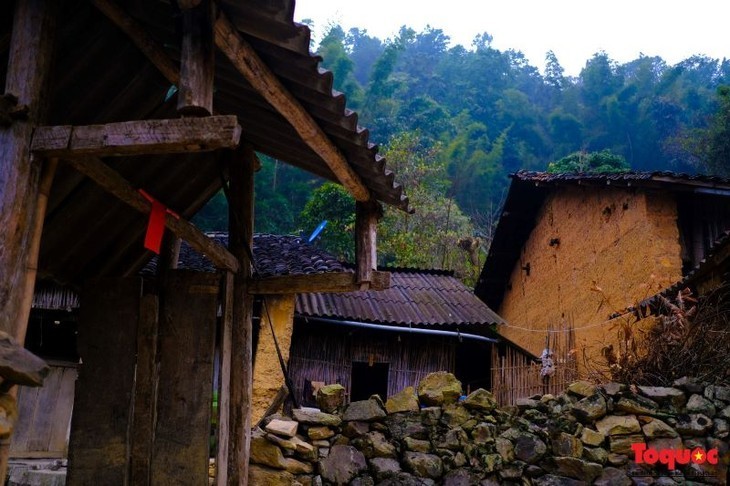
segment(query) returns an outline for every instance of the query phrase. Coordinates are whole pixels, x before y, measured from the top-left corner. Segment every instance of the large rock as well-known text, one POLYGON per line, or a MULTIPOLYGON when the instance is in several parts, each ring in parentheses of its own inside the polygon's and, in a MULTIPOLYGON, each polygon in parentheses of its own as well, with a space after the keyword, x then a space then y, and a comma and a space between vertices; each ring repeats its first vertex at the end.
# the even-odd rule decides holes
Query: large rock
POLYGON ((632 397, 634 398, 621 397, 615 405, 615 410, 629 414, 642 414, 646 415, 655 413, 659 406, 656 402, 648 398, 639 396, 632 397))
POLYGON ((329 384, 318 389, 316 397, 318 407, 325 413, 334 413, 341 409, 344 403, 345 395, 345 388, 339 384, 329 384))
POLYGON ((644 442, 644 436, 640 434, 632 434, 630 435, 614 435, 609 438, 610 449, 611 453, 633 455, 632 444, 644 442))
POLYGON ((342 445, 337 445, 332 447, 327 457, 319 462, 319 467, 322 478, 329 482, 341 485, 347 484, 351 481, 359 474, 368 469, 364 455, 352 446, 342 445))
POLYGON ((607 404, 603 395, 597 393, 580 400, 572 406, 573 414, 580 420, 585 423, 590 423, 606 415, 607 411, 607 404))
POLYGON ((374 475, 376 480, 380 481, 397 476, 401 471, 401 467, 398 461, 392 458, 382 457, 376 457, 369 460, 371 470, 374 475))
POLYGON ((678 410, 685 405, 687 399, 685 394, 681 390, 670 387, 659 387, 639 386, 638 388, 643 395, 662 404, 669 405, 678 410))
POLYGON ((293 458, 286 458, 284 462, 285 462, 285 470, 293 474, 310 474, 313 472, 313 468, 312 464, 304 462, 299 461, 293 458))
POLYGON ((352 440, 352 445, 354 446, 364 454, 366 458, 381 457, 396 457, 396 449, 394 445, 389 442, 381 432, 375 431, 371 431, 366 434, 352 440))
POLYGON ((678 416, 675 428, 676 431, 683 436, 693 436, 697 437, 706 435, 713 427, 713 423, 710 418, 702 414, 690 414, 688 415, 682 415, 678 416))
POLYGON ((597 431, 585 427, 582 431, 581 436, 581 441, 585 444, 591 446, 600 446, 605 439, 605 435, 597 431))
POLYGON ((443 464, 441 459, 437 455, 408 451, 404 453, 404 462, 407 468, 417 476, 427 478, 438 479, 443 473, 443 464))
POLYGON ((619 469, 611 467, 605 467, 603 470, 599 478, 594 482, 594 486, 630 486, 633 484, 631 479, 627 476, 625 472, 619 469))
POLYGON ((580 439, 569 434, 562 432, 560 434, 552 438, 552 450, 554 455, 559 456, 566 456, 580 458, 583 452, 583 445, 580 439))
POLYGON ((595 425, 599 432, 605 435, 623 435, 641 432, 641 428, 639 422, 634 416, 619 416, 611 415, 597 421, 595 425))
POLYGON ((600 464, 588 462, 574 457, 554 457, 554 461, 557 468, 557 473, 561 475, 577 479, 585 480, 590 483, 602 473, 602 467, 600 464))
POLYGON ((403 412, 416 411, 420 410, 414 387, 408 386, 398 393, 389 397, 385 403, 385 407, 388 414, 403 412))
POLYGON ((532 434, 524 433, 520 433, 514 441, 514 453, 516 458, 529 464, 535 464, 540 460, 547 451, 547 446, 542 440, 532 434))
POLYGON ((255 464, 259 464, 279 469, 286 469, 286 463, 282 451, 278 446, 267 440, 261 431, 256 431, 251 435, 250 452, 250 461, 255 464))
POLYGON ((460 426, 472 418, 472 416, 466 408, 460 403, 444 405, 442 411, 441 422, 449 427, 453 427, 460 426))
POLYGON ((664 438, 678 437, 678 433, 674 429, 661 420, 655 418, 642 426, 642 430, 647 439, 664 438))
POLYGON ((597 389, 596 385, 586 381, 578 381, 573 383, 568 386, 567 391, 581 397, 587 397, 595 394, 597 389))
POLYGON ((550 474, 549 474, 533 479, 533 485, 538 486, 585 486, 589 483, 584 482, 586 481, 577 480, 561 476, 550 474))
POLYGON ((462 394, 461 382, 451 373, 441 371, 427 375, 418 385, 418 397, 423 404, 430 406, 436 406, 456 402, 462 394))
POLYGON ((694 413, 703 414, 709 417, 714 417, 716 412, 716 408, 712 402, 706 398, 697 394, 691 396, 686 405, 686 410, 690 413, 694 413))
POLYGON ((287 471, 283 470, 275 470, 253 464, 249 465, 249 484, 254 485, 281 486, 291 486, 294 482, 294 475, 287 471))
POLYGON ((470 486, 479 484, 479 474, 476 473, 464 468, 458 468, 448 472, 443 478, 443 486, 470 486))
POLYGON ((311 408, 301 408, 299 409, 294 409, 292 412, 294 419, 300 423, 311 425, 339 426, 341 424, 342 420, 336 415, 325 413, 317 409, 311 408))
POLYGON ((288 420, 274 419, 269 422, 265 427, 266 431, 276 435, 285 437, 290 438, 296 435, 297 430, 298 426, 298 422, 288 420))
POLYGON ((496 408, 497 404, 492 393, 484 389, 479 388, 468 395, 463 403, 467 409, 485 412, 489 412, 496 408))
POLYGON ((351 402, 346 409, 343 418, 344 421, 351 421, 370 422, 386 417, 386 413, 379 401, 373 398, 369 398, 371 399, 351 402))

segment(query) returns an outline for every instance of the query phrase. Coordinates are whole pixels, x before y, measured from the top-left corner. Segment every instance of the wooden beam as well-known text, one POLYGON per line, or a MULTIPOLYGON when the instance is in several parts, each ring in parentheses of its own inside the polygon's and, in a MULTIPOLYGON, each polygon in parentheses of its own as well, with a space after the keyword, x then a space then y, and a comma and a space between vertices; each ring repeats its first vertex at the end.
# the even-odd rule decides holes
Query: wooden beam
POLYGON ((207 151, 223 148, 232 148, 238 146, 241 131, 235 115, 193 118, 131 121, 99 125, 77 126, 43 126, 36 129, 32 137, 31 151, 45 156, 70 157, 87 155, 96 156, 145 155, 207 151))
MULTIPOLYGON (((22 295, 27 291, 24 285, 40 177, 40 160, 31 157, 29 148, 34 126, 43 119, 45 113, 43 97, 48 76, 55 27, 54 2, 47 0, 16 1, 12 27, 12 33, 8 55, 8 64, 5 80, 5 94, 11 96, 20 105, 26 105, 28 109, 26 118, 13 120, 9 126, 0 126, 0 276, 0 330, 8 332, 21 343, 27 327, 27 320, 21 320, 24 313, 22 307, 27 304, 22 295)), ((4 473, 0 463, 0 475, 4 473)))
POLYGON ((356 244, 356 266, 357 282, 361 284, 366 283, 371 281, 373 272, 377 267, 376 236, 376 231, 377 223, 382 214, 382 209, 376 201, 370 202, 356 202, 355 242, 356 244))
POLYGON ((197 5, 189 5, 182 11, 183 35, 181 57, 180 78, 177 109, 181 115, 206 116, 213 114, 214 47, 212 30, 213 14, 213 2, 209 0, 204 0, 197 5))
POLYGON ((163 75, 168 81, 174 85, 178 85, 180 80, 180 71, 170 58, 166 51, 130 16, 112 0, 91 0, 94 5, 111 21, 120 28, 155 66, 163 75))
POLYGON ((260 58, 256 52, 227 18, 223 12, 219 12, 214 25, 214 36, 216 45, 226 56, 244 77, 281 115, 285 117, 307 145, 324 160, 337 179, 353 196, 358 201, 367 201, 371 199, 370 192, 353 168, 312 117, 296 98, 286 88, 277 77, 260 58))
MULTIPOLYGON (((152 203, 142 195, 122 176, 100 160, 93 158, 76 158, 66 161, 73 167, 93 180, 108 192, 135 209, 145 214, 150 214, 152 203)), ((226 269, 233 271, 237 271, 239 267, 238 260, 227 250, 222 246, 209 238, 192 224, 182 218, 168 216, 165 220, 166 227, 179 237, 187 241, 192 248, 208 257, 217 268, 226 269)))
POLYGON ((390 286, 390 272, 373 271, 368 286, 363 289, 357 278, 356 274, 351 272, 337 272, 306 275, 289 275, 269 277, 261 279, 255 279, 250 282, 248 292, 253 295, 274 295, 304 293, 336 293, 353 292, 361 290, 387 290, 390 286))
POLYGON ((230 199, 229 204, 229 249, 241 263, 240 269, 234 276, 233 309, 233 325, 231 347, 230 397, 228 463, 227 480, 229 485, 247 485, 250 453, 251 415, 253 376, 253 353, 252 332, 253 298, 247 291, 252 265, 249 255, 253 245, 254 183, 255 153, 248 145, 232 153, 229 162, 230 199))
POLYGON ((231 271, 224 273, 222 293, 222 318, 220 324, 220 364, 218 404, 218 434, 216 460, 216 475, 215 482, 216 486, 226 486, 228 482, 229 456, 229 448, 231 431, 230 424, 230 385, 231 369, 233 322, 233 307, 234 275, 231 271))

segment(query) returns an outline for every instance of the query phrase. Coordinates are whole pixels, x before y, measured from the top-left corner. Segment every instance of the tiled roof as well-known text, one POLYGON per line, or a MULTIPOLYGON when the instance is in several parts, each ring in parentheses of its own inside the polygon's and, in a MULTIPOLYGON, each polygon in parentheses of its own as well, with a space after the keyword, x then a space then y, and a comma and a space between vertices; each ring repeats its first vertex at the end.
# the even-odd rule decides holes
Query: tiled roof
MULTIPOLYGON (((280 235, 256 234, 253 241, 253 252, 255 264, 255 276, 260 277, 309 274, 349 271, 344 264, 325 251, 306 243, 301 237, 290 235, 280 235)), ((178 262, 179 268, 211 272, 215 271, 213 264, 204 256, 192 249, 187 243, 183 242, 181 246, 178 262)), ((228 233, 208 233, 209 236, 226 247, 228 243, 228 233)), ((146 274, 154 274, 158 258, 154 257, 142 272, 146 274)))
POLYGON ((577 183, 604 183, 608 184, 615 183, 622 185, 629 185, 633 182, 645 185, 652 182, 664 184, 671 184, 679 186, 686 184, 708 186, 718 185, 725 186, 730 185, 730 179, 715 176, 686 174, 667 171, 638 172, 633 171, 614 173, 555 173, 524 171, 519 171, 510 176, 515 180, 540 183, 558 183, 562 182, 577 183))
POLYGON ((406 326, 411 325, 416 326, 463 325, 480 326, 502 323, 502 319, 477 298, 471 290, 449 272, 420 270, 391 270, 391 288, 383 291, 364 291, 348 293, 314 293, 297 295, 296 310, 298 316, 328 318, 333 319, 406 326))

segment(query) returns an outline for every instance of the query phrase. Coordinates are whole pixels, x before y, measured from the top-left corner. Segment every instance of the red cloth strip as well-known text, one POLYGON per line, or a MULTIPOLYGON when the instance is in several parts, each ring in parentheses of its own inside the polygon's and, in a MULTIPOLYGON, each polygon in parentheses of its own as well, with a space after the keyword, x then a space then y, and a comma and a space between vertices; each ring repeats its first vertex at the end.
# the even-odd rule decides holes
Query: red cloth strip
POLYGON ((158 201, 154 200, 152 202, 152 208, 150 213, 145 237, 144 246, 147 249, 159 255, 160 251, 165 227, 165 220, 167 212, 167 208, 158 201))

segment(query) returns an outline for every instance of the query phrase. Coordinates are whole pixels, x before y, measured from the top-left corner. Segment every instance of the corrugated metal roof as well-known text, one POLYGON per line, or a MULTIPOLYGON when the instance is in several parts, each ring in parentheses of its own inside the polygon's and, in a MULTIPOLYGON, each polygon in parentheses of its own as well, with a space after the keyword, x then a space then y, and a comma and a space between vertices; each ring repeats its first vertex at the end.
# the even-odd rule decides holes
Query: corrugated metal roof
POLYGON ((451 274, 446 272, 421 270, 391 270, 391 288, 383 291, 364 291, 338 294, 324 293, 297 294, 296 313, 302 317, 316 317, 405 326, 478 325, 489 325, 505 322, 474 294, 471 290, 451 274))
MULTIPOLYGON (((65 0, 57 23, 59 29, 48 98, 50 125, 81 125, 145 119, 176 118, 176 97, 166 100, 170 84, 120 30, 87 1, 65 0)), ((368 131, 358 126, 358 115, 345 108, 345 96, 332 90, 332 74, 318 68, 320 58, 309 53, 310 29, 293 22, 294 0, 220 0, 218 6, 340 150, 377 200, 408 210, 408 200, 370 141, 368 131)), ((70 168, 61 163, 51 192, 40 253, 40 274, 58 281, 78 284, 88 277, 135 274, 152 255, 141 247, 147 219, 125 205, 70 168)), ((329 179, 335 178, 328 167, 302 140, 287 121, 256 92, 221 54, 216 57, 214 108, 218 114, 236 114, 242 127, 242 142, 251 144, 255 150, 329 179)), ((221 165, 217 152, 166 156, 115 157, 104 160, 116 171, 184 217, 189 218, 221 187, 221 165)), ((179 17, 172 1, 132 2, 119 3, 162 46, 175 63, 179 61, 179 17)), ((0 82, 5 76, 13 6, 13 2, 0 2, 0 82)))
POLYGON ((664 171, 646 172, 602 173, 555 173, 519 171, 511 175, 512 181, 488 254, 474 292, 493 309, 500 309, 506 287, 523 247, 536 223, 538 213, 548 193, 555 187, 563 185, 587 185, 621 187, 636 187, 648 190, 656 190, 676 192, 707 191, 730 195, 730 179, 713 176, 682 174, 664 171))

